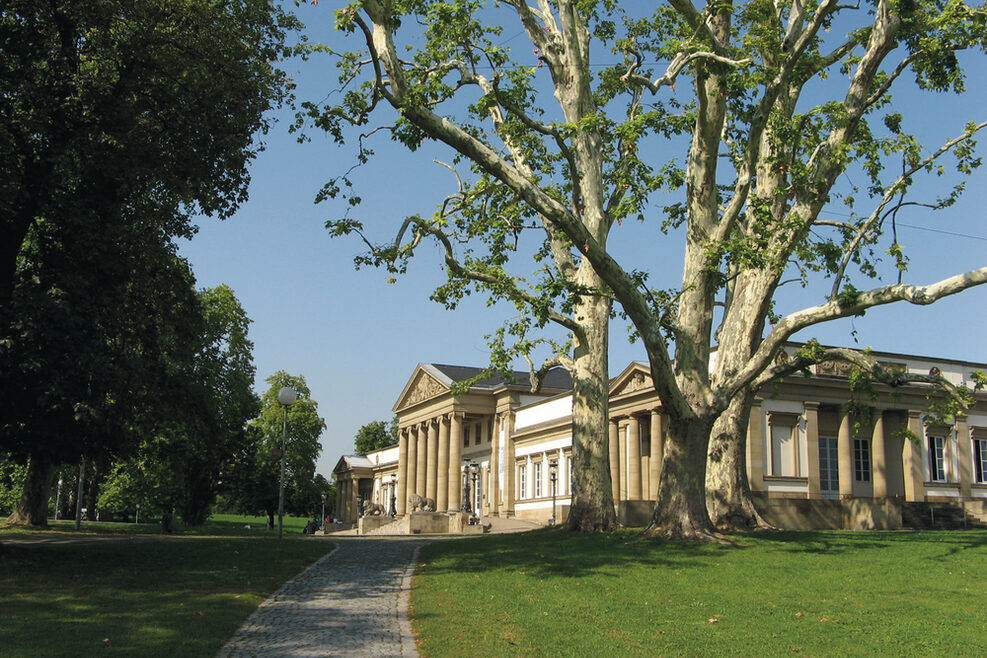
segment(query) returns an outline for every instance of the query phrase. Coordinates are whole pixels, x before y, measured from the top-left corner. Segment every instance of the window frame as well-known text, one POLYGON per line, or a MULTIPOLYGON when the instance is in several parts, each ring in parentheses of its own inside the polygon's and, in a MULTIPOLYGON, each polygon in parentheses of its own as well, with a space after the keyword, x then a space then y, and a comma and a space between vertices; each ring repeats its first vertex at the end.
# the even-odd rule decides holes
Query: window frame
POLYGON ((872 465, 870 445, 870 440, 866 438, 853 438, 854 479, 859 482, 872 482, 872 465))
POLYGON ((946 437, 939 434, 932 434, 928 436, 929 466, 929 482, 947 482, 946 458, 946 437))

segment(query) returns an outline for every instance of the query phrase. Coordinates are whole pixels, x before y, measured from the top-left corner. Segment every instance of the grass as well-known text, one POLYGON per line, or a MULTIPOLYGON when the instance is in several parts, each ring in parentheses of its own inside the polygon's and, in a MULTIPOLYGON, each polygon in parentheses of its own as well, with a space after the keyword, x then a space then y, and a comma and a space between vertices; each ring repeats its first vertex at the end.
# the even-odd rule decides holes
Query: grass
POLYGON ((733 545, 703 545, 654 542, 631 532, 589 537, 542 530, 535 533, 476 538, 425 546, 413 584, 412 621, 424 656, 512 655, 531 656, 651 656, 664 655, 719 656, 982 655, 987 636, 987 615, 984 605, 987 582, 987 532, 792 532, 734 539, 733 545))
POLYGON ((125 655, 213 656, 257 606, 274 591, 331 549, 329 541, 301 538, 305 518, 286 526, 286 539, 278 542, 275 530, 243 530, 243 517, 217 518, 195 533, 211 534, 252 532, 251 536, 206 537, 161 537, 160 525, 148 524, 146 531, 159 537, 131 537, 144 524, 83 524, 84 533, 55 529, 43 534, 54 542, 27 546, 2 541, 24 535, 19 530, 0 524, 0 656, 77 656, 107 649, 125 655), (117 541, 104 541, 92 535, 121 534, 117 541), (61 543, 67 537, 84 540, 61 543))

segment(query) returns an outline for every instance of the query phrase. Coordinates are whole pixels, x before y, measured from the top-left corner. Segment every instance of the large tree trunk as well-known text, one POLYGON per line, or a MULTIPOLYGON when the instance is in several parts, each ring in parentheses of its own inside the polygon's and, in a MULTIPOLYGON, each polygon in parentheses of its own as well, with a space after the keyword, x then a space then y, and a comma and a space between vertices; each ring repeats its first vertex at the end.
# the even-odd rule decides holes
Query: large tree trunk
POLYGON ((47 512, 51 489, 56 473, 56 466, 50 458, 33 453, 30 458, 21 498, 16 509, 7 519, 7 523, 19 525, 47 526, 47 512))
POLYGON ((717 530, 724 532, 748 532, 773 528, 760 515, 754 506, 750 491, 746 461, 746 434, 754 394, 746 391, 732 400, 727 410, 719 416, 713 426, 709 445, 706 478, 706 503, 711 522, 717 530))
POLYGON ((576 319, 583 326, 585 341, 577 338, 574 353, 572 434, 573 466, 572 470, 573 488, 570 510, 566 523, 567 530, 587 532, 609 531, 615 528, 617 523, 612 492, 609 462, 608 409, 609 385, 608 358, 608 329, 610 305, 607 299, 600 297, 584 297, 576 309, 576 319))
POLYGON ((705 477, 708 441, 713 422, 707 418, 701 417, 687 420, 670 419, 656 504, 651 523, 645 530, 645 535, 651 537, 707 541, 717 537, 708 514, 705 499, 705 477))

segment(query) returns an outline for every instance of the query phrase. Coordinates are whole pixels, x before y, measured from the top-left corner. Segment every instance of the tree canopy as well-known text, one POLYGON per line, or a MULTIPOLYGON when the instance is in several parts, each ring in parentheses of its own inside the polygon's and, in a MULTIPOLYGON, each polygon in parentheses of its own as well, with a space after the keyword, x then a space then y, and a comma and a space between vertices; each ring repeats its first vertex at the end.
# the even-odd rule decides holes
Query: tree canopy
POLYGON ((246 197, 249 164, 261 146, 255 138, 269 127, 267 112, 287 99, 291 84, 275 64, 284 52, 285 32, 295 21, 264 0, 218 3, 202 0, 172 2, 93 0, 47 3, 13 0, 0 11, 0 177, 0 387, 3 391, 0 447, 32 462, 25 491, 38 515, 47 496, 56 463, 133 449, 164 418, 190 408, 187 378, 202 326, 189 267, 177 258, 173 238, 193 235, 192 212, 229 216, 246 197))
MULTIPOLYGON (((920 208, 947 210, 963 190, 963 179, 979 166, 974 137, 987 123, 969 116, 957 120, 952 137, 926 145, 908 113, 891 103, 892 92, 963 94, 968 61, 981 68, 987 41, 986 10, 953 0, 779 3, 763 1, 698 5, 677 0, 652 8, 605 0, 540 2, 459 0, 412 2, 365 0, 336 11, 337 26, 356 39, 351 52, 335 52, 346 96, 339 104, 307 104, 309 116, 338 139, 347 138, 347 126, 379 125, 378 112, 386 104, 399 112, 389 134, 412 151, 433 139, 451 149, 459 187, 430 219, 411 218, 409 238, 373 248, 370 258, 396 263, 429 235, 443 244, 451 278, 467 276, 503 298, 526 298, 536 318, 573 308, 575 357, 586 334, 607 325, 610 298, 618 301, 645 350, 669 426, 651 534, 675 537, 710 537, 712 530, 705 493, 707 449, 717 423, 745 417, 745 401, 766 383, 829 359, 851 360, 879 375, 875 362, 845 350, 823 350, 813 343, 784 365, 774 359, 795 332, 896 301, 923 305, 987 281, 987 267, 935 282, 905 283, 910 258, 893 231, 898 214, 920 208), (656 243, 677 239, 683 255, 682 281, 654 281, 607 246, 610 233, 631 218, 653 223, 656 243), (514 244, 536 230, 535 266, 550 260, 532 294, 520 290, 526 279, 505 267, 514 244), (778 290, 789 280, 804 283, 828 277, 828 291, 813 304, 779 313, 778 290), (915 195, 916 183, 949 171, 932 199, 915 195), (897 282, 868 288, 868 280, 883 273, 897 282), (516 32, 530 43, 516 49, 516 32)), ((600 374, 600 363, 575 374, 574 426, 599 428, 605 416, 605 386, 579 388, 600 374), (592 411, 577 419, 581 398, 592 411)), ((348 216, 330 225, 336 233, 366 230, 362 223, 348 216)), ((323 194, 350 194, 347 179, 334 179, 323 194)), ((593 469, 594 461, 576 459, 573 470, 593 469)))
POLYGON ((373 421, 360 427, 355 437, 355 452, 359 455, 365 455, 369 452, 398 444, 398 425, 396 416, 389 423, 382 421, 373 421))

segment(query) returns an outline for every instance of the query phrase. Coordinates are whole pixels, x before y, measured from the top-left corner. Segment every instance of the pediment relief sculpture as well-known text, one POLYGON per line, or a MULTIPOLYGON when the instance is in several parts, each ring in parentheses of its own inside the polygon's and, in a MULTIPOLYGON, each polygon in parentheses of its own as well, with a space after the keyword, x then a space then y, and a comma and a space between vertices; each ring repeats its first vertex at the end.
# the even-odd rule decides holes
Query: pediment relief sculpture
POLYGON ((614 391, 613 395, 620 395, 634 392, 642 389, 651 388, 653 385, 651 377, 641 372, 634 372, 618 389, 614 391))
POLYGON ((403 406, 409 406, 436 396, 446 392, 447 388, 430 376, 424 373, 420 373, 406 396, 403 406))

